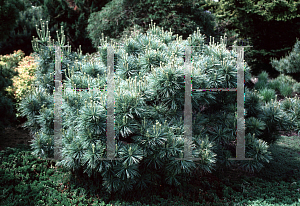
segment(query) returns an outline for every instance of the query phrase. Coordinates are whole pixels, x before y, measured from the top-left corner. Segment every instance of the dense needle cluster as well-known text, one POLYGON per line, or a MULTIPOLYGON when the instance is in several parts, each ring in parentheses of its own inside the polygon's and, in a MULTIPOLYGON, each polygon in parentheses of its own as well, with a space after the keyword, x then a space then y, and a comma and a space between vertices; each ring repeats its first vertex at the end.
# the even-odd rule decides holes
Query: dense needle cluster
MULTIPOLYGON (((102 39, 98 54, 83 56, 79 53, 73 53, 64 48, 61 62, 64 88, 62 96, 62 113, 63 133, 62 160, 57 163, 75 171, 81 169, 90 176, 100 174, 102 178, 100 182, 107 191, 124 193, 135 189, 142 190, 148 187, 163 184, 178 186, 184 181, 192 179, 194 170, 209 172, 216 167, 229 167, 237 162, 229 161, 228 158, 235 156, 234 143, 236 139, 236 92, 192 92, 193 128, 193 140, 191 144, 194 158, 201 158, 201 161, 175 160, 175 158, 183 157, 184 145, 184 123, 183 119, 185 87, 184 76, 184 64, 185 46, 192 46, 192 89, 209 88, 236 88, 237 84, 236 52, 227 50, 224 42, 204 44, 204 37, 198 30, 186 40, 158 27, 153 24, 146 34, 137 33, 124 40, 124 44, 119 47, 102 39), (116 157, 123 159, 119 161, 99 160, 106 157, 107 99, 107 45, 114 45, 115 88, 115 129, 116 157)), ((35 83, 37 87, 20 103, 20 112, 29 119, 27 124, 36 135, 31 145, 34 149, 34 154, 43 157, 53 157, 54 145, 53 137, 54 101, 53 96, 55 55, 53 45, 47 31, 40 30, 41 37, 32 42, 39 57, 35 83)), ((291 125, 291 120, 275 105, 270 103, 265 105, 261 102, 257 93, 249 91, 246 87, 245 109, 246 129, 245 135, 246 157, 254 158, 254 161, 240 161, 241 168, 250 171, 259 171, 264 163, 272 160, 267 143, 274 141, 280 125, 291 125)), ((245 65, 245 81, 250 81, 249 67, 245 65)), ((62 39, 55 45, 64 45, 63 30, 61 31, 62 39)))

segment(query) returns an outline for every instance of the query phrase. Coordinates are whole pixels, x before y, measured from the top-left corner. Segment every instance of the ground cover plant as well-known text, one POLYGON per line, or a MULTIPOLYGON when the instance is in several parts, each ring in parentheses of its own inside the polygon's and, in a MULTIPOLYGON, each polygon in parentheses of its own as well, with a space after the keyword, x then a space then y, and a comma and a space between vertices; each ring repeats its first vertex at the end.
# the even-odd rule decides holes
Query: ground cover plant
POLYGON ((151 194, 146 192, 141 198, 127 199, 118 199, 110 200, 109 193, 99 189, 97 183, 92 179, 86 179, 86 176, 75 176, 69 171, 61 167, 57 167, 54 162, 37 158, 31 154, 32 150, 29 146, 21 145, 14 148, 6 148, 6 150, 0 152, 0 190, 4 192, 0 194, 0 205, 12 206, 19 205, 119 205, 194 205, 248 205, 261 206, 298 205, 300 198, 300 183, 299 179, 300 171, 299 163, 300 159, 299 151, 300 140, 299 136, 281 136, 280 140, 275 144, 270 146, 275 161, 272 161, 258 173, 254 175, 248 173, 242 172, 236 168, 224 171, 212 171, 212 173, 201 176, 196 176, 181 193, 175 191, 170 188, 162 189, 151 194))
MULTIPOLYGON (((211 92, 196 93, 192 95, 194 124, 193 128, 194 142, 198 149, 193 155, 204 158, 202 162, 178 161, 173 160, 183 154, 183 123, 182 119, 183 103, 184 90, 183 65, 184 51, 174 45, 199 45, 203 47, 193 50, 193 61, 194 65, 193 76, 193 88, 236 88, 236 59, 236 55, 233 51, 227 52, 224 45, 204 45, 202 36, 199 31, 195 32, 188 41, 184 41, 168 32, 164 32, 152 25, 147 35, 140 34, 125 40, 125 48, 116 51, 115 60, 117 80, 116 84, 119 89, 116 93, 116 117, 117 155, 124 158, 121 162, 97 161, 97 157, 105 157, 105 112, 106 106, 104 102, 106 96, 104 92, 96 93, 65 91, 63 98, 64 123, 63 148, 64 160, 57 164, 69 169, 78 177, 87 173, 92 179, 97 180, 98 186, 102 184, 104 191, 117 196, 121 194, 140 196, 146 191, 173 192, 179 194, 183 192, 187 182, 194 181, 195 176, 203 176, 203 172, 211 172, 216 161, 217 169, 225 170, 238 165, 244 170, 253 171, 262 171, 265 162, 272 160, 267 143, 274 144, 279 139, 278 130, 294 130, 296 125, 291 116, 281 109, 279 104, 261 101, 259 95, 246 89, 246 99, 245 103, 246 115, 246 157, 256 158, 251 162, 241 161, 234 164, 226 159, 235 156, 235 130, 226 128, 235 128, 234 113, 236 107, 234 95, 211 92), (217 65, 223 61, 223 56, 228 58, 226 64, 217 65), (137 83, 141 79, 149 85, 137 83), (209 122, 218 122, 210 126, 209 122), (94 97, 101 97, 100 101, 94 97), (173 132, 167 128, 174 128, 173 132), (165 121, 170 122, 162 125, 165 121)), ((47 32, 41 31, 44 36, 40 36, 40 43, 42 47, 36 49, 40 56, 36 77, 37 90, 31 93, 20 105, 20 112, 28 118, 27 125, 36 133, 32 145, 32 154, 41 158, 53 156, 53 94, 54 50, 45 46, 50 44, 47 32)), ((66 52, 62 60, 62 68, 64 83, 69 87, 76 84, 77 88, 101 88, 105 86, 106 56, 107 42, 103 41, 104 45, 93 62, 86 62, 84 58, 76 53, 66 52)), ((249 81, 249 68, 245 66, 246 81, 249 81)), ((212 202, 218 199, 218 195, 210 197, 212 202)), ((190 194, 198 196, 199 192, 190 194)), ((294 104, 298 104, 297 98, 294 104)))

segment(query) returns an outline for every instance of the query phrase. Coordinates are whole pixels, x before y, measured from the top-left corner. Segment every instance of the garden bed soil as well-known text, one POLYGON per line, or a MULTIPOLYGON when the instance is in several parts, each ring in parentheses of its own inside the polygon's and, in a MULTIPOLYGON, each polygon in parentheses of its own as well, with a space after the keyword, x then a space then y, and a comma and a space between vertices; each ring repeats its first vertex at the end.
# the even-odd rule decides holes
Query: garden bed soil
POLYGON ((1 141, 0 147, 0 151, 5 150, 6 146, 7 147, 15 148, 18 144, 24 144, 29 146, 32 143, 30 142, 33 138, 30 134, 29 130, 27 129, 22 128, 22 125, 16 125, 18 126, 14 126, 6 127, 0 136, 0 143, 1 141))

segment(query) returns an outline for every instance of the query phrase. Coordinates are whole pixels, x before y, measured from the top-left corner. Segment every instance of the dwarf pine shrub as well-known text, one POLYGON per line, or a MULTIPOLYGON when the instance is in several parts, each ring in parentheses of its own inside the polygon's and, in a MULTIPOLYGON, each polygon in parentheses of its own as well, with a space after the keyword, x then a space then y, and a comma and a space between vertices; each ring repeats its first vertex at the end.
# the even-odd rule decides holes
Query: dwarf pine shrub
POLYGON ((300 93, 300 83, 298 82, 294 84, 293 85, 293 91, 299 93, 300 93))
POLYGON ((261 89, 265 88, 268 83, 268 73, 265 71, 264 71, 260 73, 258 77, 258 81, 255 85, 255 89, 261 89))
POLYGON ((292 85, 298 82, 290 76, 289 75, 281 74, 276 78, 276 79, 282 83, 286 83, 287 84, 292 85))
POLYGON ((272 66, 273 67, 282 74, 287 74, 289 75, 299 82, 300 78, 299 73, 300 75, 300 42, 297 38, 297 40, 292 51, 286 57, 282 58, 279 60, 275 59, 271 59, 271 62, 270 62, 272 66))
POLYGON ((272 100, 270 99, 275 99, 275 90, 266 88, 264 88, 264 89, 260 91, 260 95, 264 96, 263 97, 263 99, 265 102, 269 102, 272 100))
MULTIPOLYGON (((300 128, 300 117, 300 109, 299 111, 300 106, 300 102, 298 98, 287 98, 282 101, 280 106, 282 110, 286 112, 290 117, 290 118, 294 120, 294 121, 297 126, 297 128, 300 128)), ((299 131, 298 129, 298 133, 299 135, 299 131)))
POLYGON ((289 96, 290 97, 293 91, 293 89, 291 85, 286 83, 284 83, 281 85, 280 86, 279 90, 281 94, 285 97, 289 96))
MULTIPOLYGON (((194 148, 192 157, 201 158, 201 161, 178 160, 174 158, 183 157, 184 145, 184 123, 183 119, 185 87, 184 76, 184 58, 185 46, 200 46, 192 48, 192 65, 193 88, 237 88, 236 52, 227 50, 225 43, 204 45, 204 39, 199 30, 185 40, 152 24, 146 34, 138 33, 125 40, 123 47, 114 47, 115 87, 115 129, 116 157, 122 159, 118 161, 98 160, 107 157, 106 141, 107 115, 107 91, 107 46, 113 44, 101 39, 101 47, 96 55, 83 57, 79 54, 67 50, 63 52, 62 63, 63 82, 65 89, 62 95, 62 123, 63 127, 62 144, 62 160, 56 163, 74 171, 82 171, 90 176, 102 175, 98 182, 110 193, 125 193, 135 190, 139 191, 160 185, 180 186, 184 182, 192 180, 195 171, 208 172, 219 167, 229 167, 238 162, 245 171, 259 171, 265 162, 269 162, 272 158, 267 144, 276 138, 277 130, 289 128, 291 124, 289 117, 283 114, 278 105, 268 103, 264 105, 259 99, 259 95, 246 89, 245 103, 247 130, 245 137, 246 157, 253 157, 254 161, 229 161, 228 158, 235 156, 236 124, 236 94, 229 92, 193 92, 192 99, 193 122, 191 147, 194 148)), ((38 66, 35 83, 37 88, 22 101, 19 108, 23 115, 28 117, 28 125, 35 133, 31 146, 34 150, 33 154, 42 157, 53 157, 54 138, 53 123, 53 96, 54 48, 46 47, 54 44, 42 25, 40 40, 34 39, 33 43, 38 59, 38 66)), ((250 81, 250 68, 245 65, 245 81, 250 81)), ((63 45, 61 40, 55 45, 63 45)))
POLYGON ((271 79, 273 80, 270 80, 268 84, 268 88, 275 90, 279 90, 281 84, 280 80, 276 79, 271 79))
POLYGON ((289 75, 281 74, 275 79, 271 80, 267 83, 261 83, 255 88, 263 88, 262 85, 263 85, 271 89, 278 90, 282 96, 283 95, 285 97, 289 96, 293 93, 291 92, 298 92, 297 88, 298 82, 290 76, 289 75))

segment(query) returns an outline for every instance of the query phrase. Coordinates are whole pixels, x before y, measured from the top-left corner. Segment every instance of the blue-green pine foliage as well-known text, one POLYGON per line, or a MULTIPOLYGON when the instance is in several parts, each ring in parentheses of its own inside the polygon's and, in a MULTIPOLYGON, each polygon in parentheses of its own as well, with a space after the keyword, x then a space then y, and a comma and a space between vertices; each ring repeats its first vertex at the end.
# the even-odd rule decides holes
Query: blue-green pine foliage
MULTIPOLYGON (((62 121, 63 127, 62 144, 62 159, 57 163, 73 171, 81 170, 91 176, 101 175, 99 182, 108 192, 124 194, 135 189, 139 191, 159 184, 179 186, 184 182, 192 180, 195 171, 210 172, 214 169, 228 167, 238 163, 246 171, 259 171, 272 158, 267 146, 278 139, 277 131, 291 128, 292 121, 276 104, 262 102, 258 94, 245 88, 246 130, 245 134, 246 156, 255 159, 251 161, 229 161, 228 158, 235 157, 236 123, 236 92, 192 92, 193 128, 193 139, 191 143, 194 158, 202 158, 202 161, 174 160, 184 156, 184 123, 183 118, 185 89, 184 74, 185 69, 184 64, 185 46, 201 46, 192 48, 192 80, 193 88, 237 88, 237 52, 226 50, 226 44, 205 44, 204 36, 197 30, 187 41, 152 24, 146 34, 136 32, 130 38, 125 39, 123 47, 114 47, 115 87, 115 115, 116 157, 123 159, 119 161, 99 160, 107 157, 106 151, 107 77, 107 45, 114 45, 101 38, 101 47, 97 53, 83 57, 80 53, 73 53, 67 50, 63 53, 62 64, 63 82, 66 88, 62 95, 62 121), (78 92, 75 88, 90 89, 78 92)), ((28 124, 34 133, 33 154, 42 158, 53 157, 54 142, 53 119, 53 96, 54 48, 45 47, 54 44, 42 27, 40 38, 33 41, 39 66, 37 74, 36 89, 20 103, 19 111, 28 118, 28 124)), ((246 82, 250 81, 250 69, 246 64, 244 68, 246 82)), ((63 41, 59 39, 58 45, 63 45, 63 41)))
POLYGON ((300 82, 300 42, 297 38, 297 41, 292 51, 286 56, 285 57, 278 60, 274 58, 270 62, 273 68, 274 68, 282 74, 285 74, 290 76, 299 82, 300 82))

